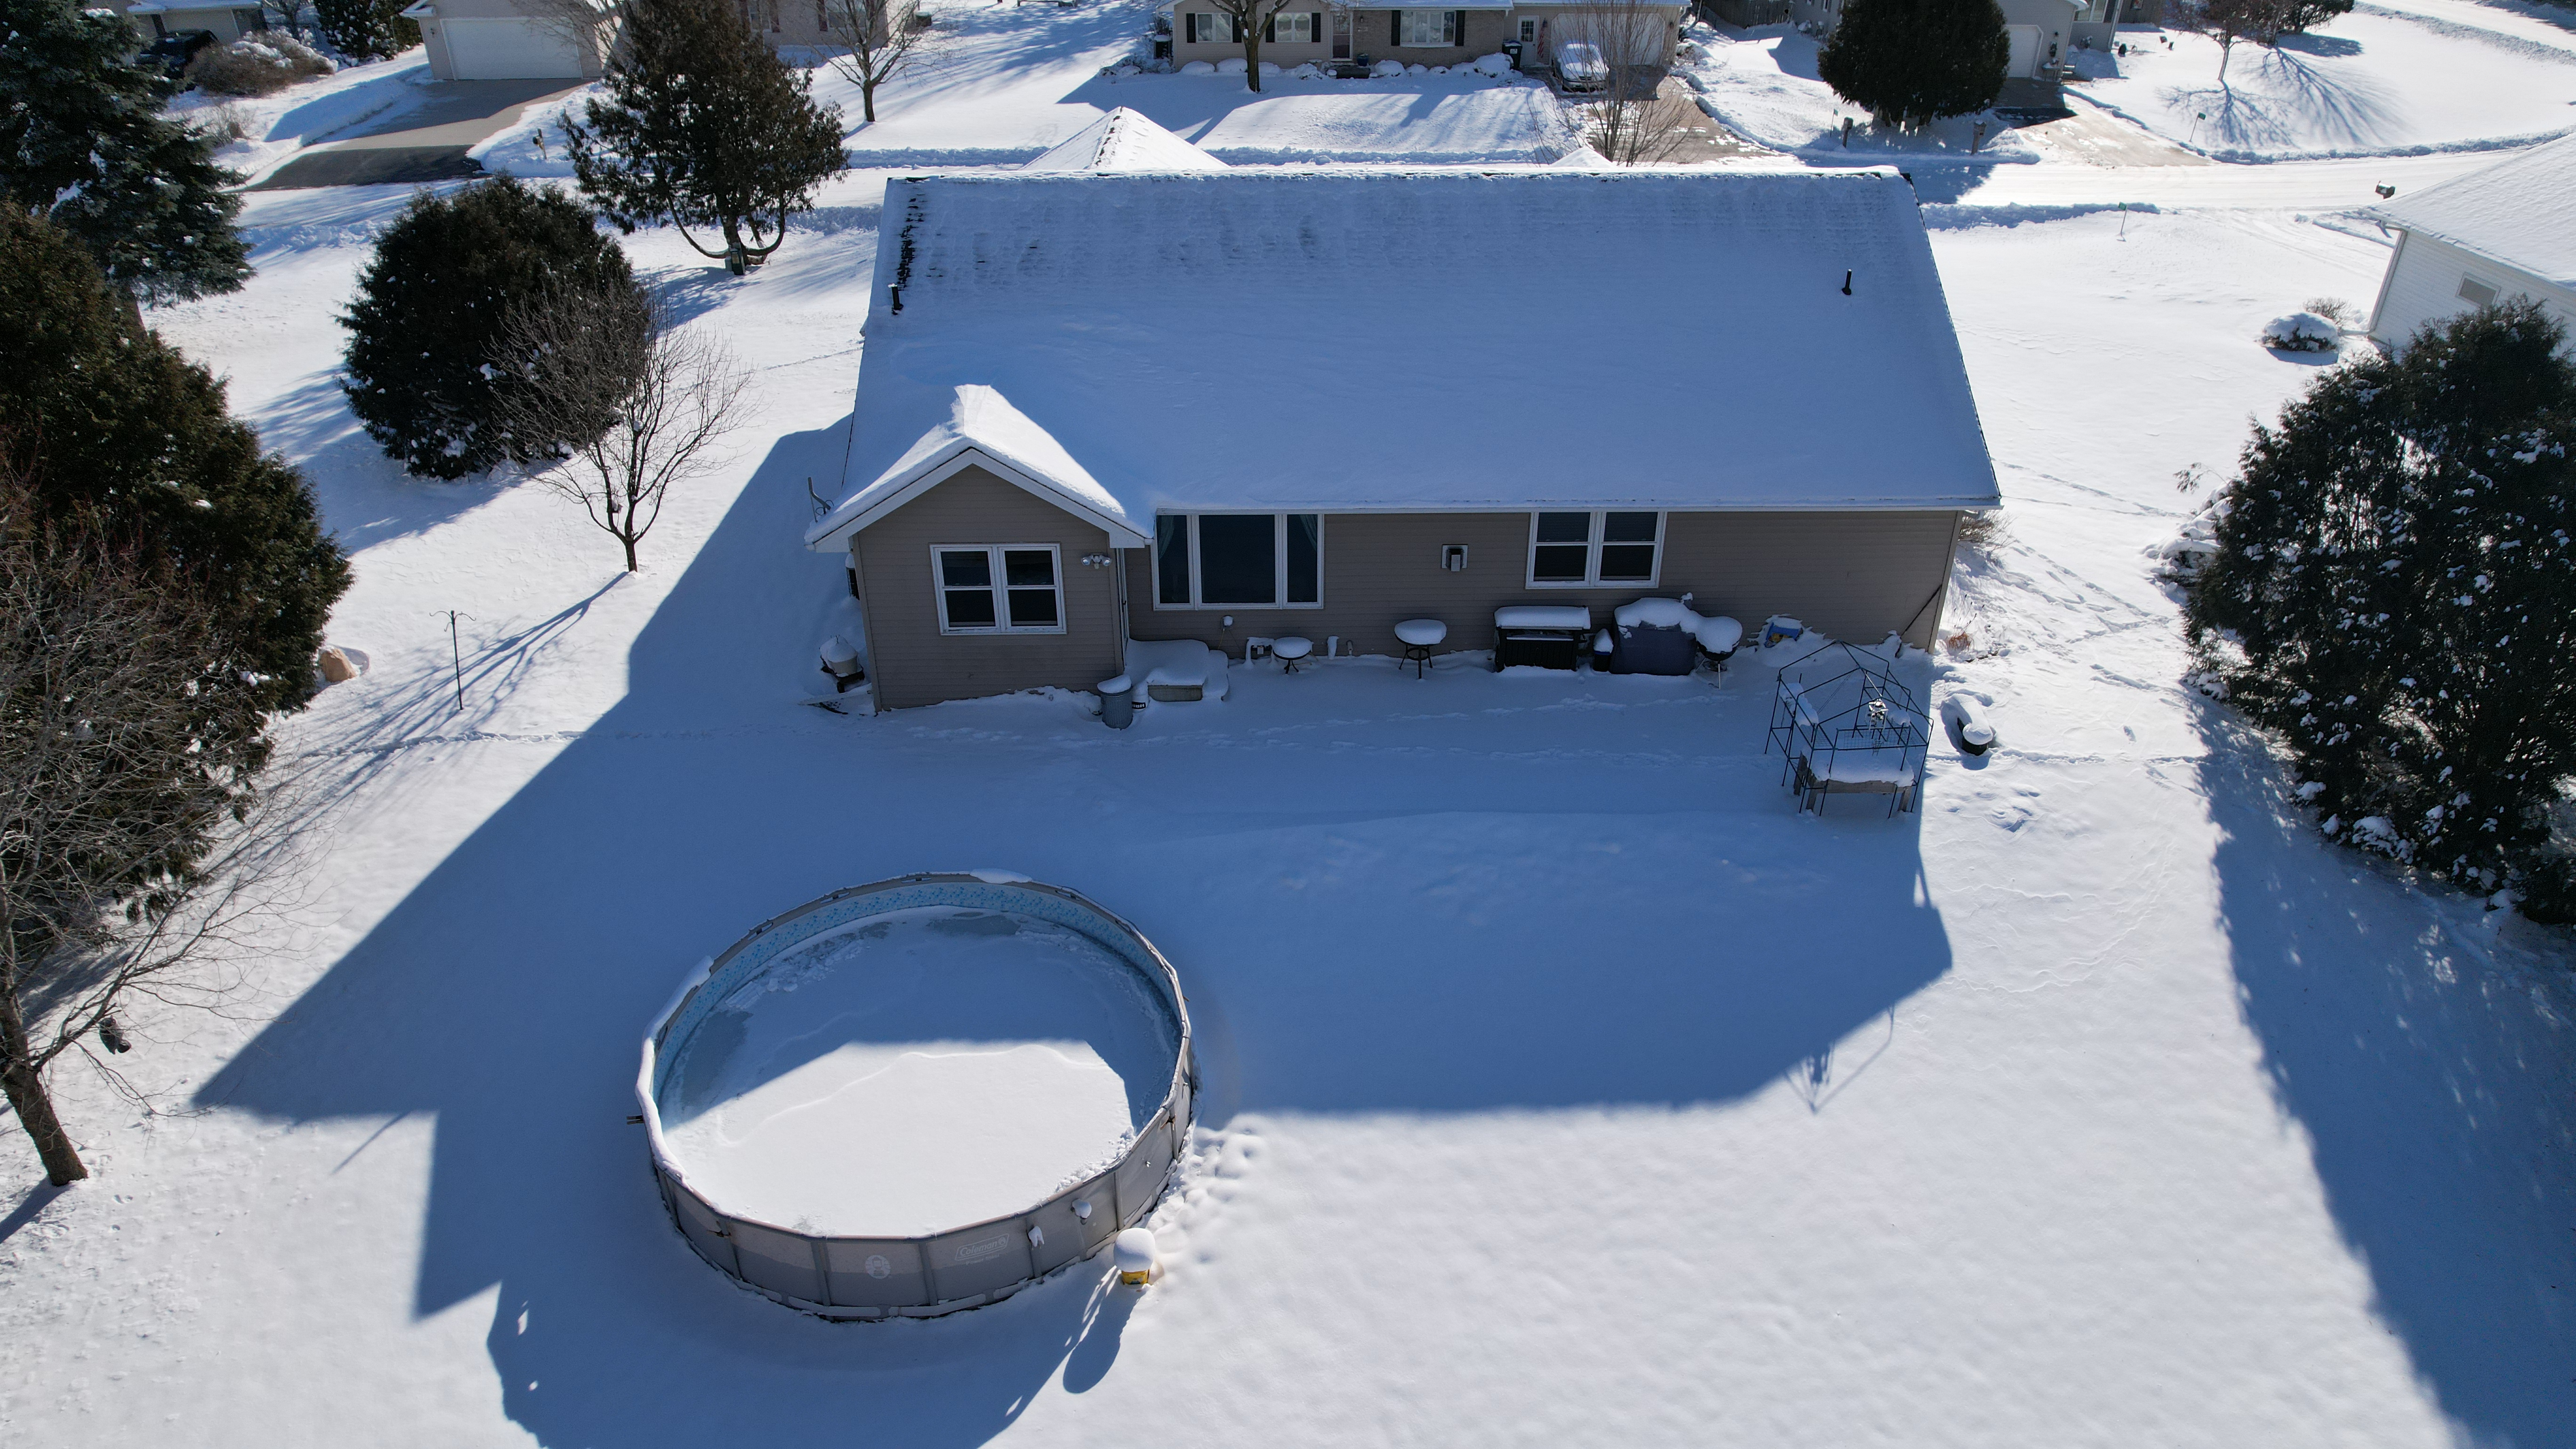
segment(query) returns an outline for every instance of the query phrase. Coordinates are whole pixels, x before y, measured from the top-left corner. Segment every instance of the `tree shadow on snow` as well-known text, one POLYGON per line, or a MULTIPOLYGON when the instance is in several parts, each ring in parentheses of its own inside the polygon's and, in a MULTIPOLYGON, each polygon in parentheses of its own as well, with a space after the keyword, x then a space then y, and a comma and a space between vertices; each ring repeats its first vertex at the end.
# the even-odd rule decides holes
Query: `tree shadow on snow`
POLYGON ((1885 1013, 1949 969, 1947 935, 1921 890, 1917 818, 1845 798, 1820 819, 1795 813, 1761 744, 1758 681, 1730 708, 1625 712, 1616 704, 1482 712, 1413 745, 1283 755, 1250 705, 1195 706, 1115 736, 1070 707, 1031 700, 846 719, 804 707, 818 639, 849 625, 841 563, 800 550, 809 478, 838 475, 843 427, 782 437, 631 648, 628 695, 488 818, 312 988, 208 1083, 199 1100, 290 1121, 432 1112, 438 1118, 413 1309, 426 1316, 498 1286, 489 1348, 509 1416, 543 1444, 640 1446, 870 1438, 909 1445, 975 1445, 1006 1428, 1053 1377, 1078 1394, 1111 1374, 1127 1312, 1095 1259, 994 1308, 929 1323, 826 1325, 739 1290, 696 1258, 670 1225, 629 1113, 642 1029, 692 963, 772 914, 837 887, 926 868, 1004 866, 1086 891, 1134 920, 1181 966, 1202 1042, 1203 1121, 1256 1111, 1435 1113, 1720 1102, 1803 1080, 1817 1109, 1880 1048, 1885 1013))
POLYGON ((314 371, 269 403, 243 409, 267 448, 300 461, 297 466, 312 483, 324 517, 346 550, 353 554, 378 543, 427 532, 495 498, 515 480, 505 472, 452 481, 410 476, 371 439, 350 409, 336 368, 314 371))
POLYGON ((2224 835, 2214 860, 2244 1015, 2258 1036, 2279 1106, 2305 1128, 2327 1204, 2346 1243, 2371 1274, 2378 1317, 2402 1340, 2417 1372, 2468 1442, 2525 1449, 2563 1442, 2576 1417, 2576 1320, 2567 1289, 2576 1283, 2576 1248, 2566 1212, 2576 1180, 2570 1169, 2569 1028, 2555 1018, 2534 972, 2555 969, 2496 941, 2504 916, 2481 917, 2475 901, 2419 895, 2389 880, 2361 856, 2327 844, 2284 794, 2273 758, 2231 713, 2204 704, 2203 792, 2224 835))

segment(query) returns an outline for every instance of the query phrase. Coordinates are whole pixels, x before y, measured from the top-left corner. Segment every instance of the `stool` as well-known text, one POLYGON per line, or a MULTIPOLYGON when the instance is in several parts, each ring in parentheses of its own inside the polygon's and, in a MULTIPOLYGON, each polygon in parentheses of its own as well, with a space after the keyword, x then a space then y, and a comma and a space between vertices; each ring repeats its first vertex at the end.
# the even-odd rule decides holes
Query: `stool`
POLYGON ((1417 679, 1424 677, 1433 647, 1445 642, 1446 628, 1443 621, 1432 619, 1414 619, 1401 622, 1395 626, 1395 633, 1404 647, 1403 661, 1417 664, 1417 679))
POLYGON ((1297 671, 1298 665, 1310 655, 1314 647, 1311 640, 1297 636, 1286 636, 1272 640, 1271 649, 1272 655, 1282 662, 1284 672, 1293 673, 1297 671))

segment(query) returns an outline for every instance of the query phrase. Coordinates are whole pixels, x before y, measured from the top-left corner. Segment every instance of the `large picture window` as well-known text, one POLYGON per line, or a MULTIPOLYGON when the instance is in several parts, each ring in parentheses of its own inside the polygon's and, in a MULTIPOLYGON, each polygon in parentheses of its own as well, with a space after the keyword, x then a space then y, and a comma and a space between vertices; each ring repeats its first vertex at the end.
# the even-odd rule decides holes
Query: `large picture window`
POLYGON ((1663 515, 1652 511, 1548 511, 1533 514, 1529 576, 1532 587, 1577 587, 1626 584, 1653 585, 1659 576, 1663 515))
POLYGON ((1321 516, 1316 514, 1215 513, 1160 515, 1156 521, 1156 605, 1168 608, 1219 607, 1320 607, 1321 516))
POLYGON ((944 545, 934 547, 932 559, 942 633, 1063 633, 1065 628, 1059 555, 1056 545, 944 545))
POLYGON ((1396 12, 1395 34, 1398 46, 1416 48, 1454 47, 1463 44, 1464 12, 1447 10, 1423 10, 1405 9, 1396 12))

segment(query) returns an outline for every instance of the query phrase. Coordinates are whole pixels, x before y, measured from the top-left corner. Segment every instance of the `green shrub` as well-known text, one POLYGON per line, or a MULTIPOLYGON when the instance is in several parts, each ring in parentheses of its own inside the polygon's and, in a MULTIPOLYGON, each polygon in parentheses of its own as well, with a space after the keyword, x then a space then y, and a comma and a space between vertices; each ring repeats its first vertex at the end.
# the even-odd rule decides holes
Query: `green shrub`
POLYGON ((292 37, 274 31, 259 33, 203 51, 186 67, 186 80, 210 94, 233 96, 261 96, 271 94, 303 79, 333 73, 332 62, 292 37))
POLYGON ((633 286, 633 272, 615 238, 600 233, 589 210, 566 196, 503 177, 444 195, 420 192, 382 235, 342 323, 352 335, 345 357, 345 386, 354 412, 385 451, 415 474, 452 480, 485 471, 504 461, 531 462, 556 456, 561 440, 512 437, 503 423, 498 389, 513 384, 488 366, 510 306, 558 285, 592 288, 633 286))

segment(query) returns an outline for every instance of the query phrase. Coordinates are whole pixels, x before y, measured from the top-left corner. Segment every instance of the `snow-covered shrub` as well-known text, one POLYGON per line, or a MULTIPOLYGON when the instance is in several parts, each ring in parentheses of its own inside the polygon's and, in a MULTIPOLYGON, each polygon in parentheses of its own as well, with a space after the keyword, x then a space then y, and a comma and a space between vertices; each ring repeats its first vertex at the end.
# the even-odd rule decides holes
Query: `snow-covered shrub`
POLYGON ((1245 74, 1247 68, 1245 60, 1240 57, 1227 57, 1214 63, 1214 73, 1221 76, 1239 76, 1245 74))
POLYGON ((2342 330, 2356 330, 2360 323, 2358 309, 2346 299, 2329 296, 2309 298, 2303 305, 2303 310, 2323 318, 2342 330))
POLYGON ((2341 331, 2333 322, 2312 312, 2302 311, 2274 319, 2265 325, 2259 339, 2262 345, 2273 350, 2306 353, 2335 351, 2340 347, 2341 331))
POLYGON ((1304 80, 1320 79, 1323 73, 1312 61, 1301 64, 1288 74, 1293 78, 1304 80))
POLYGON ((1473 63, 1474 70, 1488 77, 1499 78, 1510 73, 1513 67, 1509 56, 1499 51, 1477 58, 1473 63))
POLYGON ((236 103, 226 102, 201 109, 188 118, 188 122, 198 133, 213 138, 220 146, 249 139, 252 123, 242 108, 236 103))
POLYGON ((1966 512, 1960 519, 1956 534, 1959 544, 1977 552, 1990 552, 2002 539, 2004 534, 2002 514, 1998 508, 1966 512))
POLYGON ((1430 69, 1427 65, 1416 63, 1404 67, 1404 74, 1417 76, 1430 74, 1430 69))
POLYGON ((1390 59, 1382 59, 1372 66, 1370 73, 1373 78, 1391 78, 1403 75, 1406 71, 1403 63, 1390 59))
MULTIPOLYGON (((1219 73, 1218 66, 1205 61, 1192 61, 1181 65, 1179 73, 1186 75, 1214 75, 1219 73)), ((1235 68, 1234 73, 1240 73, 1243 67, 1240 59, 1231 61, 1235 68)))
POLYGON ((186 79, 209 94, 233 96, 265 96, 305 78, 333 73, 332 63, 310 47, 280 32, 264 32, 201 52, 186 68, 186 79))
MULTIPOLYGON (((2241 457, 2242 475, 2224 490, 2208 561, 2190 578, 2186 618, 2196 654, 2240 711, 2278 735, 2333 834, 2451 880, 2521 884, 2555 860, 2551 814, 2576 768, 2576 366, 2557 354, 2566 334, 2538 305, 2526 301, 2487 307, 2423 329, 2392 356, 2367 352, 2317 376, 2273 427, 2259 427, 2241 457)), ((2539 890, 2525 913, 2555 909, 2539 890)))

